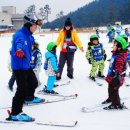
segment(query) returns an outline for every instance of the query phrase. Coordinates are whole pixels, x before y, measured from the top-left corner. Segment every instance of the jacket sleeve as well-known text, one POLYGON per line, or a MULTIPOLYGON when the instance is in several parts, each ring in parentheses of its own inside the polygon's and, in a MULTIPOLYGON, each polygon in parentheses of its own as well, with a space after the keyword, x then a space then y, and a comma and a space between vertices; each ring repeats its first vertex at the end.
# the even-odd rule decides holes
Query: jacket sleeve
POLYGON ((79 47, 77 48, 82 48, 83 47, 81 41, 80 41, 78 36, 76 30, 73 30, 73 35, 74 33, 73 37, 74 35, 74 43, 79 47))
POLYGON ((56 45, 59 46, 62 40, 62 35, 63 31, 60 31, 59 35, 56 42, 56 45))
POLYGON ((25 42, 24 37, 22 34, 23 33, 17 33, 17 35, 15 35, 15 38, 16 50, 20 49, 23 50, 23 46, 25 42))
POLYGON ((86 58, 89 59, 90 58, 91 59, 92 58, 91 53, 91 47, 89 46, 86 53, 86 58))
POLYGON ((56 61, 56 58, 55 57, 51 57, 50 60, 52 67, 54 71, 57 71, 58 69, 56 61))
POLYGON ((103 51, 103 55, 106 55, 106 52, 104 48, 101 50, 103 51))
POLYGON ((124 57, 119 56, 116 58, 115 65, 115 72, 119 73, 117 72, 121 73, 124 69, 124 66, 125 62, 123 58, 124 57))

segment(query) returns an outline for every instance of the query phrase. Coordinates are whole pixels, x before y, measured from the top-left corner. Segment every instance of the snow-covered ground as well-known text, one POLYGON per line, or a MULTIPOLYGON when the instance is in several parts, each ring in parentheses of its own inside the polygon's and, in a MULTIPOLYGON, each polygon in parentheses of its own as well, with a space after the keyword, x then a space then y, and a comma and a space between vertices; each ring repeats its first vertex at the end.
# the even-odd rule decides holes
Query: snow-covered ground
MULTIPOLYGON (((89 39, 90 34, 84 33, 80 33, 79 36, 84 46, 85 52, 83 53, 78 50, 75 55, 74 66, 74 79, 72 80, 70 85, 66 86, 62 86, 58 88, 55 88, 55 91, 67 95, 76 93, 80 96, 77 99, 68 101, 48 104, 44 104, 35 106, 25 107, 24 112, 36 118, 36 121, 70 121, 77 120, 78 122, 77 126, 73 128, 61 128, 49 126, 41 126, 29 124, 0 124, 0 130, 18 130, 16 129, 23 130, 44 130, 66 130, 70 129, 77 130, 130 130, 130 110, 122 111, 105 111, 90 113, 82 113, 81 110, 82 106, 90 107, 94 105, 99 104, 107 98, 107 83, 104 81, 102 81, 103 85, 99 87, 94 83, 88 79, 90 71, 90 66, 87 61, 85 57, 85 53, 87 48, 87 43, 89 39)), ((16 83, 14 86, 14 92, 10 92, 7 87, 8 81, 11 75, 7 68, 9 53, 9 51, 11 44, 12 35, 3 35, 0 38, 0 107, 10 106, 12 101, 12 97, 13 97, 15 93, 16 83)), ((47 43, 51 41, 55 41, 58 34, 46 34, 41 36, 37 34, 35 38, 40 44, 40 48, 42 52, 43 56, 43 63, 44 61, 44 54, 46 50, 47 43)), ((125 105, 130 109, 130 87, 123 86, 120 90, 120 98, 124 98, 128 97, 128 100, 125 100, 125 105)), ((101 34, 100 42, 102 42, 104 46, 107 53, 107 59, 111 58, 111 53, 112 45, 108 43, 108 39, 106 38, 106 34, 101 34)), ((0 120, 4 120, 8 116, 6 110, 0 109, 0 120)), ((40 78, 43 83, 46 83, 47 78, 44 73, 43 68, 41 71, 40 78)), ((66 75, 66 65, 63 74, 62 79, 59 84, 68 80, 69 80, 66 75)), ((109 63, 107 60, 105 63, 105 70, 104 72, 106 76, 109 63)), ((39 96, 48 99, 53 99, 58 97, 44 96, 39 96)), ((37 91, 43 87, 41 86, 37 91)), ((59 49, 57 54, 59 55, 59 49)), ((129 80, 127 77, 127 83, 129 80)), ((129 69, 127 72, 128 73, 129 69)))

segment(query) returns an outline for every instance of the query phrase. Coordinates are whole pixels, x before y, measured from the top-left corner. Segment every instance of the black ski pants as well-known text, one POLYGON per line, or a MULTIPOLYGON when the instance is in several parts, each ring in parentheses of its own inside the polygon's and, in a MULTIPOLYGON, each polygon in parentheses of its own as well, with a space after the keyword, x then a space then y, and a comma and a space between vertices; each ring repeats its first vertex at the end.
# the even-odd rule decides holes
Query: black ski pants
POLYGON ((120 101, 119 92, 119 87, 112 85, 114 84, 109 84, 108 87, 108 91, 109 99, 111 99, 112 103, 112 105, 120 105, 120 101))
POLYGON ((17 86, 17 90, 14 97, 13 96, 12 107, 12 115, 16 115, 22 112, 23 104, 25 100, 33 100, 34 96, 34 94, 35 90, 38 85, 38 82, 36 77, 32 69, 27 69, 29 70, 16 70, 12 72, 14 73, 16 80, 17 86))
POLYGON ((67 62, 67 75, 73 75, 73 66, 74 56, 75 52, 71 52, 63 53, 65 52, 60 52, 59 63, 58 65, 59 73, 60 78, 62 75, 63 69, 66 62, 67 62))

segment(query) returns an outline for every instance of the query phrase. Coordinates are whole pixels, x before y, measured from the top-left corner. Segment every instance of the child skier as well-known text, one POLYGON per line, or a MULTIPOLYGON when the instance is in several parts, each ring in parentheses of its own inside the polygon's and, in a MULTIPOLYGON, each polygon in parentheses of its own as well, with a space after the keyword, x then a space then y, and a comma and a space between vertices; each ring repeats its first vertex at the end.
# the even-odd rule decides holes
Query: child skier
POLYGON ((125 28, 125 35, 126 33, 127 37, 130 37, 130 33, 128 29, 129 28, 125 28))
POLYGON ((97 28, 96 30, 96 34, 98 37, 99 38, 100 38, 99 34, 99 30, 97 28))
POLYGON ((121 37, 117 37, 114 42, 112 54, 112 58, 111 59, 109 68, 108 73, 106 78, 105 78, 108 83, 108 95, 109 95, 108 99, 101 103, 104 104, 111 103, 111 105, 108 105, 110 106, 104 108, 105 110, 114 109, 123 109, 124 107, 122 103, 121 105, 119 94, 119 90, 120 86, 122 86, 124 82, 124 78, 126 69, 127 50, 126 47, 127 49, 126 41, 121 37))
POLYGON ((31 64, 31 66, 37 78, 38 82, 38 87, 41 83, 39 77, 40 69, 41 71, 42 59, 42 55, 39 48, 39 44, 37 43, 36 42, 33 46, 32 51, 31 64))
POLYGON ((115 30, 112 26, 111 28, 107 34, 107 35, 109 39, 109 43, 110 43, 114 40, 115 36, 115 30))
POLYGON ((123 29, 121 24, 116 24, 116 30, 117 36, 120 36, 122 31, 122 29, 123 29))
POLYGON ((56 80, 56 76, 58 73, 57 59, 56 52, 56 47, 57 47, 55 42, 51 42, 47 45, 47 50, 49 51, 45 53, 45 57, 46 61, 45 60, 44 68, 46 72, 46 73, 48 76, 47 86, 46 86, 44 90, 43 88, 43 92, 50 94, 59 94, 53 90, 54 84, 56 80))
POLYGON ((107 56, 106 55, 104 48, 103 50, 103 46, 100 42, 99 44, 99 40, 97 36, 97 35, 94 34, 90 36, 90 42, 87 44, 89 45, 86 53, 86 57, 88 60, 89 64, 92 64, 92 66, 90 74, 90 79, 93 79, 91 80, 96 81, 95 79, 96 73, 98 67, 99 65, 98 77, 104 78, 103 72, 104 68, 104 61, 105 61, 107 56))

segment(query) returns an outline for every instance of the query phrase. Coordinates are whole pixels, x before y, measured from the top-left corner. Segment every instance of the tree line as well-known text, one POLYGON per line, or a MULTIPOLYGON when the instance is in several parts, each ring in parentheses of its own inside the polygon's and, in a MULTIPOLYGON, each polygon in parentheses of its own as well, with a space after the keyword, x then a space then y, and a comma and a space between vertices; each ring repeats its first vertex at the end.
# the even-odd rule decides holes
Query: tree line
POLYGON ((43 28, 53 28, 51 29, 58 28, 62 28, 64 24, 65 19, 68 17, 70 17, 75 27, 89 27, 100 26, 104 26, 108 24, 114 24, 115 21, 120 21, 124 24, 129 24, 130 22, 130 0, 96 0, 80 8, 73 12, 71 12, 65 16, 63 15, 62 11, 61 14, 57 15, 57 19, 51 22, 47 22, 47 23, 43 25, 43 28))

